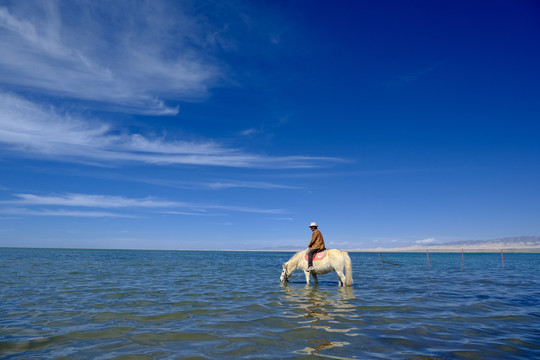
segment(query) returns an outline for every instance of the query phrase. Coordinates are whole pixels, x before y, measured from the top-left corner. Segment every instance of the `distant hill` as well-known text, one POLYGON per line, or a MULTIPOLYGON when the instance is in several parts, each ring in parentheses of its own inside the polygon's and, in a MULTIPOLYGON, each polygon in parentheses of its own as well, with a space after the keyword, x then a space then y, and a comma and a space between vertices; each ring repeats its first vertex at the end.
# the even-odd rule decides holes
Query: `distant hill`
MULTIPOLYGON (((393 248, 357 249, 343 249, 341 250, 354 251, 401 251, 405 252, 424 251, 427 249, 435 251, 461 251, 462 249, 465 251, 498 251, 502 250, 515 251, 523 251, 540 252, 540 236, 519 236, 485 240, 472 240, 449 242, 437 242, 426 244, 419 244, 405 247, 393 248)), ((255 250, 262 251, 300 251, 306 249, 306 247, 291 245, 293 246, 281 246, 260 248, 255 250)))
POLYGON ((398 248, 357 249, 357 251, 401 251, 405 252, 410 251, 426 251, 426 249, 434 251, 446 251, 450 252, 455 251, 481 251, 499 251, 503 250, 521 252, 540 252, 540 236, 520 236, 516 237, 510 237, 485 240, 473 240, 439 243, 420 244, 398 248))
POLYGON ((478 246, 495 245, 493 244, 508 246, 540 246, 540 236, 520 236, 518 237, 511 237, 494 239, 486 240, 475 240, 452 242, 444 243, 438 245, 455 246, 478 246))

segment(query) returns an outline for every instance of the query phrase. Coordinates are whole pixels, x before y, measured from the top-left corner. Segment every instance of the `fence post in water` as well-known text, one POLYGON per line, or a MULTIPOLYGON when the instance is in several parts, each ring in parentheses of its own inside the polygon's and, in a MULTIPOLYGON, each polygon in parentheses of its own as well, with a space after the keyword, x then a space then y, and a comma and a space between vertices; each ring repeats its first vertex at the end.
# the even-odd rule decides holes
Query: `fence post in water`
POLYGON ((462 250, 462 270, 464 267, 464 258, 463 247, 462 250))
POLYGON ((427 249, 427 263, 428 269, 430 267, 429 258, 429 249, 427 249))
POLYGON ((501 254, 502 266, 503 270, 505 266, 504 265, 504 260, 503 251, 501 248, 501 254))
POLYGON ((379 258, 381 265, 383 264, 380 254, 380 252, 378 253, 379 257, 379 258))

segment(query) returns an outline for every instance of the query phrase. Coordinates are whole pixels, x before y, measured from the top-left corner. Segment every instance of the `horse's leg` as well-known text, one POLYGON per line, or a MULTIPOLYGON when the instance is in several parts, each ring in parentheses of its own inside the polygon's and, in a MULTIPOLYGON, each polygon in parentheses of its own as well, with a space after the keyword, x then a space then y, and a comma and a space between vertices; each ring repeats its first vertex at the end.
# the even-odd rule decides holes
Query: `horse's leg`
POLYGON ((342 270, 339 270, 337 269, 335 270, 339 278, 339 286, 343 287, 346 282, 345 283, 346 278, 342 270))
POLYGON ((317 284, 318 284, 318 279, 316 274, 315 273, 311 273, 311 275, 312 275, 314 279, 314 283, 317 284))
POLYGON ((306 278, 306 284, 308 284, 309 286, 310 282, 310 272, 304 270, 304 271, 306 278))

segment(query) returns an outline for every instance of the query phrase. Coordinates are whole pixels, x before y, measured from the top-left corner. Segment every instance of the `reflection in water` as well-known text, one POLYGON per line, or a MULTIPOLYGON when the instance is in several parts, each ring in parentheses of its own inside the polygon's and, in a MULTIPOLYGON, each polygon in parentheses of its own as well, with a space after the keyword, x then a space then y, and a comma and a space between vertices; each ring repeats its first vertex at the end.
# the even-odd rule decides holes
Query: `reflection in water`
MULTIPOLYGON (((291 317, 298 317, 300 327, 308 327, 312 329, 321 330, 334 333, 341 333, 348 336, 357 336, 354 330, 359 330, 339 320, 341 318, 349 318, 358 317, 355 313, 355 306, 349 301, 354 300, 354 295, 353 288, 349 287, 339 288, 333 291, 323 290, 316 286, 307 285, 302 288, 283 284, 282 287, 284 293, 283 300, 288 302, 295 311, 291 317)), ((308 340, 309 346, 294 352, 304 354, 315 354, 327 357, 318 352, 335 347, 343 347, 351 344, 345 341, 339 342, 319 338, 308 340)))
POLYGON ((351 344, 346 342, 331 342, 327 340, 311 340, 308 342, 318 344, 314 346, 309 346, 301 350, 295 351, 295 353, 310 355, 315 354, 326 357, 340 359, 348 359, 348 358, 325 355, 318 353, 323 350, 332 348, 337 347, 342 347, 351 344))

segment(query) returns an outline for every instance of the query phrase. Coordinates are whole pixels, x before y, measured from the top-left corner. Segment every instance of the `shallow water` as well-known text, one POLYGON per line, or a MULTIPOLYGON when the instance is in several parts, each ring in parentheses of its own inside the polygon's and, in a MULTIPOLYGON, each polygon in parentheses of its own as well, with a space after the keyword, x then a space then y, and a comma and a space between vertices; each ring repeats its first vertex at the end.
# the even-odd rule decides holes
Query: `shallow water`
POLYGON ((540 254, 504 254, 504 269, 500 254, 464 254, 463 264, 461 254, 431 254, 428 268, 426 254, 381 253, 383 260, 397 264, 380 263, 377 253, 351 253, 355 285, 349 288, 339 288, 336 273, 319 276, 319 285, 306 286, 303 274, 297 271, 288 285, 278 283, 282 265, 293 253, 265 252, 128 251, 118 250, 17 249, 0 248, 0 359, 13 359, 323 359, 540 359, 540 254))

